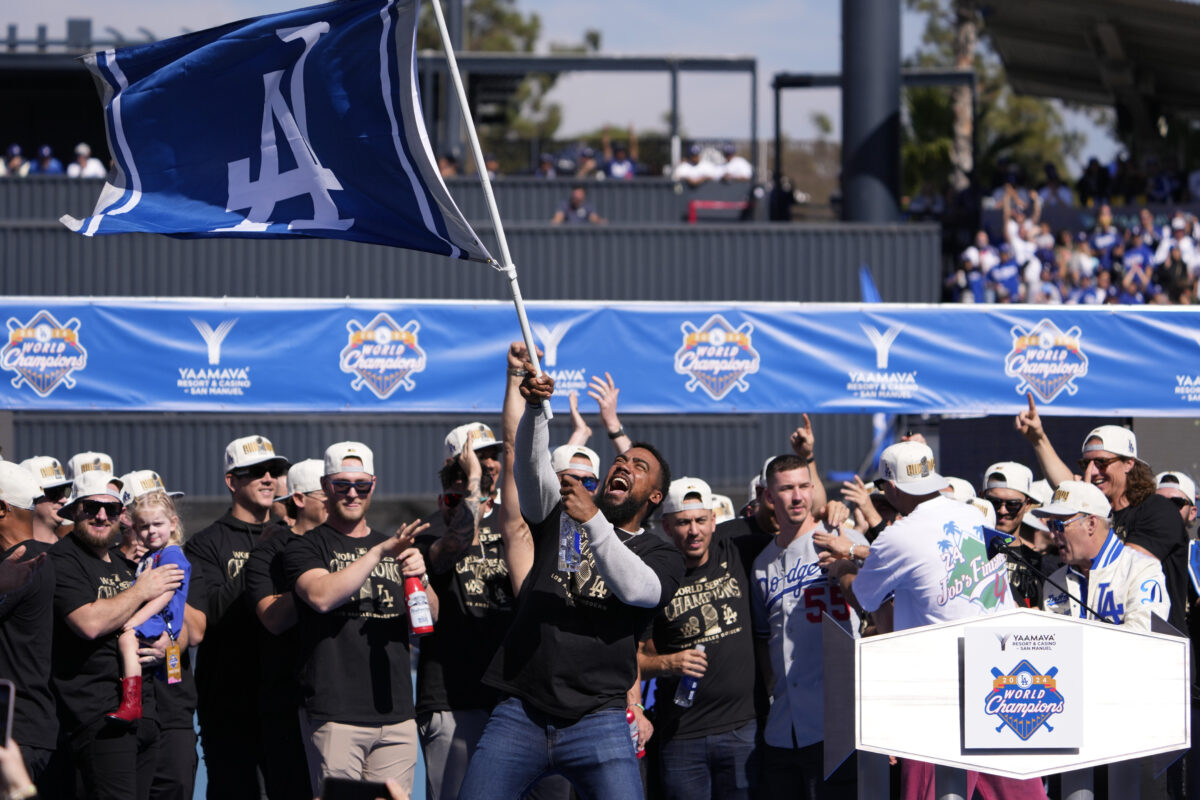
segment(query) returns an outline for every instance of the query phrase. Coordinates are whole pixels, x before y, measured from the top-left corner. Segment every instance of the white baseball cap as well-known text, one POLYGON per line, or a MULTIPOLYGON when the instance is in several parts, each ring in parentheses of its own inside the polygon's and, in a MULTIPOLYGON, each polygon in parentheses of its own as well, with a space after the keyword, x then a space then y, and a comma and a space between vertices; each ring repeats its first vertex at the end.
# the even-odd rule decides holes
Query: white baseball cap
POLYGON ((468 433, 475 431, 476 437, 473 447, 475 451, 498 445, 499 443, 490 427, 480 422, 471 422, 457 427, 450 431, 444 439, 445 455, 446 460, 455 458, 461 453, 466 442, 468 433))
POLYGON ((326 476, 345 471, 358 472, 363 472, 374 477, 373 453, 370 448, 360 442, 347 441, 330 445, 326 450, 324 456, 324 472, 326 476), (346 469, 342 463, 347 459, 358 459, 361 463, 361 467, 346 469))
POLYGON ((984 490, 1000 488, 1014 489, 1032 499, 1036 499, 1032 493, 1033 478, 1032 471, 1024 465, 1014 462, 998 462, 985 469, 983 486, 984 490))
POLYGON ((732 519, 736 518, 736 510, 730 497, 719 494, 712 494, 712 501, 713 505, 712 508, 718 524, 732 519))
MULTIPOLYGON (((1050 486, 1048 480, 1043 479, 1034 482, 1031 487, 1031 493, 1034 499, 1039 505, 1044 506, 1050 503, 1053 495, 1053 490, 1050 486)), ((1031 513, 1026 515, 1021 519, 1022 524, 1049 534, 1049 530, 1043 521, 1035 515, 1031 513)))
POLYGON ((1034 515, 1043 517, 1054 516, 1071 516, 1081 513, 1106 518, 1111 516, 1111 505, 1100 489, 1089 482, 1079 481, 1063 481, 1055 490, 1050 504, 1033 510, 1034 515))
POLYGON ((287 497, 296 494, 307 494, 311 492, 321 491, 321 479, 324 473, 324 462, 320 459, 306 459, 291 466, 287 475, 287 497))
POLYGON ((567 470, 577 470, 589 473, 595 477, 600 478, 600 459, 597 453, 585 446, 567 445, 556 447, 552 453, 552 462, 553 472, 558 473, 567 470), (588 467, 571 461, 577 457, 587 458, 588 467))
POLYGON ((167 491, 164 483, 158 473, 152 470, 137 470, 121 476, 121 491, 120 498, 123 504, 128 506, 139 497, 157 491, 163 492, 173 499, 184 496, 182 491, 167 491))
POLYGON ((87 472, 99 471, 113 478, 115 472, 111 456, 102 452, 86 451, 74 455, 69 459, 67 467, 67 475, 72 481, 87 472))
POLYGON ((884 450, 880 459, 881 479, 891 481, 899 491, 917 496, 939 492, 948 485, 947 480, 935 471, 935 461, 932 450, 925 444, 910 441, 893 444, 884 450))
POLYGON ((1185 495, 1189 502, 1195 505, 1196 497, 1196 490, 1194 481, 1186 474, 1176 471, 1169 471, 1156 474, 1156 489, 1167 488, 1176 488, 1185 495))
POLYGON ((994 507, 984 499, 977 497, 972 497, 965 501, 966 504, 979 511, 983 516, 985 520, 985 527, 994 529, 996 525, 996 515, 994 507))
POLYGON ((699 478, 687 477, 682 477, 671 482, 666 496, 663 501, 661 509, 663 514, 674 513, 687 510, 711 510, 713 506, 713 498, 711 490, 707 483, 699 478), (688 495, 698 495, 699 499, 686 499, 688 495))
POLYGON ((967 480, 960 478, 947 476, 946 480, 948 484, 949 491, 944 493, 953 498, 962 502, 968 502, 978 496, 973 486, 967 480))
POLYGON ((27 469, 17 464, 6 461, 0 461, 0 500, 12 506, 28 510, 33 509, 38 498, 42 496, 42 487, 32 473, 27 469))
POLYGON ((19 466, 27 470, 38 482, 42 489, 46 489, 71 484, 70 479, 66 475, 59 461, 51 456, 36 456, 20 462, 19 466))
POLYGON ((78 502, 84 499, 97 496, 109 496, 121 502, 120 491, 114 491, 109 487, 109 483, 115 483, 111 476, 96 470, 91 470, 79 474, 73 482, 71 492, 68 501, 58 514, 64 518, 69 518, 69 510, 78 502))
POLYGON ((1095 428, 1085 437, 1082 447, 1082 453, 1086 454, 1091 451, 1107 451, 1119 456, 1138 460, 1136 437, 1132 431, 1124 427, 1113 425, 1106 425, 1095 428), (1093 439, 1099 439, 1099 444, 1088 444, 1093 439))
POLYGON ((225 453, 225 472, 228 473, 234 470, 272 461, 280 461, 287 465, 287 459, 277 454, 270 440, 260 435, 251 435, 236 439, 228 444, 225 453))

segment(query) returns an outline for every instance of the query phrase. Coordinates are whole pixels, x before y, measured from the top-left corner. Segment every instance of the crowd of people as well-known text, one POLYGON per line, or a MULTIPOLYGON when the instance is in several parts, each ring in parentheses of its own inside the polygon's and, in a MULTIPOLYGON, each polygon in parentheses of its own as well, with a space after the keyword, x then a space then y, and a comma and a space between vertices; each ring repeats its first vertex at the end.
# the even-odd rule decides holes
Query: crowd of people
MULTIPOLYGON (((1104 425, 1087 434, 1075 469, 1063 462, 1045 432, 1033 400, 1015 421, 1044 480, 1016 460, 989 465, 978 484, 939 474, 932 450, 916 435, 883 450, 878 480, 844 482, 840 500, 828 497, 814 456, 816 435, 807 415, 783 454, 767 458, 740 513, 698 476, 673 477, 665 454, 625 432, 617 413, 618 388, 609 375, 593 377, 589 391, 617 456, 604 470, 572 394, 573 433, 565 444, 552 448, 543 405, 555 391, 552 377, 534 372, 523 343, 510 345, 500 437, 478 421, 454 428, 445 438, 436 513, 385 532, 369 523, 378 472, 372 447, 360 442, 334 442, 318 457, 287 460, 264 436, 247 435, 227 444, 222 467, 231 506, 206 528, 185 536, 173 493, 152 469, 119 474, 104 452, 0 463, 0 674, 16 684, 12 734, 21 758, 0 756, 0 770, 10 797, 191 798, 197 768, 195 714, 211 798, 312 798, 343 782, 374 782, 380 796, 408 797, 418 756, 424 758, 427 798, 634 798, 856 797, 854 759, 824 779, 822 612, 856 637, 975 617, 1020 605, 1147 630, 1153 613, 1186 632, 1195 592, 1188 582, 1189 526, 1196 518, 1196 484, 1181 471, 1151 472, 1130 430, 1104 425)), ((970 775, 987 797, 1045 798, 1044 783, 970 775)), ((933 797, 933 766, 905 759, 895 771, 905 798, 933 797)), ((1182 767, 1158 777, 1146 770, 1142 797, 1180 797, 1182 767)))
POLYGON ((18 178, 33 175, 63 175, 73 178, 106 178, 107 170, 100 160, 92 156, 91 148, 87 143, 81 142, 74 147, 73 158, 64 165, 54 154, 52 147, 47 144, 40 145, 29 157, 19 143, 12 143, 6 148, 3 161, 0 165, 0 177, 11 177, 18 178))
POLYGON ((960 254, 956 270, 947 277, 947 287, 954 301, 972 303, 1099 304, 1139 305, 1150 304, 1190 305, 1197 303, 1197 281, 1200 277, 1200 219, 1181 210, 1160 221, 1146 208, 1141 209, 1138 224, 1122 229, 1114 223, 1112 208, 1106 204, 1099 205, 1096 225, 1089 231, 1054 230, 1040 216, 1046 204, 1037 193, 1024 198, 1010 185, 1002 197, 1003 235, 998 243, 984 229, 977 232, 974 242, 960 254))

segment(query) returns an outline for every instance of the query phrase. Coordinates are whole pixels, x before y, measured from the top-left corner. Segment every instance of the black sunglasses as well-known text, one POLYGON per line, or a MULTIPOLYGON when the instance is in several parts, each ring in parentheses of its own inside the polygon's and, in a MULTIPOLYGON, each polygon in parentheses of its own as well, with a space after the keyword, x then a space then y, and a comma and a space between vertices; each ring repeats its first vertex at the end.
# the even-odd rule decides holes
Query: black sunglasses
POLYGON ((580 482, 587 491, 591 492, 595 492, 599 484, 598 478, 593 477, 580 478, 580 482))
POLYGON ((1020 499, 1004 499, 993 497, 985 497, 985 498, 992 506, 999 513, 1002 508, 1009 514, 1016 514, 1025 505, 1027 501, 1020 499))
POLYGON ((120 502, 103 502, 88 500, 82 500, 77 504, 76 517, 87 518, 96 517, 102 509, 105 513, 108 520, 114 520, 121 515, 124 507, 120 502))
POLYGON ((253 465, 249 467, 239 468, 231 471, 231 474, 240 479, 246 479, 257 480, 268 474, 274 478, 278 478, 286 474, 286 467, 276 462, 264 462, 264 463, 253 465))
POLYGON ((68 495, 71 488, 69 484, 60 486, 45 488, 42 495, 38 501, 45 501, 55 503, 60 501, 68 495))
POLYGON ((365 495, 370 493, 374 485, 374 480, 359 480, 355 481, 341 479, 337 480, 330 480, 329 484, 331 488, 335 493, 345 495, 353 488, 358 495, 365 495))
POLYGON ((1089 459, 1087 458, 1082 458, 1078 460, 1077 464, 1081 473, 1086 473, 1089 464, 1093 464, 1101 472, 1114 462, 1121 460, 1120 456, 1114 456, 1105 458, 1101 457, 1089 459))
POLYGON ((1187 498, 1175 496, 1175 497, 1166 498, 1172 503, 1178 507, 1176 508, 1182 509, 1190 505, 1194 505, 1187 498))

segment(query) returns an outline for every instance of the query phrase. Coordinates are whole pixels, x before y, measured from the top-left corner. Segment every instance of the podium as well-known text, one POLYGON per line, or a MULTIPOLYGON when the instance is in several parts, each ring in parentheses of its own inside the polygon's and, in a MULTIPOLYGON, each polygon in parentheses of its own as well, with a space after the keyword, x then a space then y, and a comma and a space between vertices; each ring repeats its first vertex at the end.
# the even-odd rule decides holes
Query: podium
MULTIPOLYGON (((855 750, 938 764, 939 796, 955 797, 953 790, 943 794, 942 781, 956 782, 954 770, 970 770, 1015 778, 1029 778, 1064 772, 1087 777, 1070 781, 1090 790, 1090 773, 1076 772, 1100 765, 1158 755, 1162 769, 1190 746, 1190 642, 1155 617, 1155 632, 1135 632, 1113 625, 1020 608, 991 616, 922 627, 856 640, 827 618, 823 626, 825 743, 825 774, 829 775, 855 750)), ((859 798, 887 797, 887 789, 874 784, 880 771, 878 759, 860 758, 859 798)), ((1127 781, 1129 770, 1111 770, 1127 781)))

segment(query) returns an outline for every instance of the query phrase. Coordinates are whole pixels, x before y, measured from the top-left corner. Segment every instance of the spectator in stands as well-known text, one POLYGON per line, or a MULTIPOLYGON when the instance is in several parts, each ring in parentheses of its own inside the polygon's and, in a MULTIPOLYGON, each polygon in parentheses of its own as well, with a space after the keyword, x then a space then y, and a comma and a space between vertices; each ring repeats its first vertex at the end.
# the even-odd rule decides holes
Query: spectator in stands
POLYGON ((988 289, 998 303, 1012 303, 1021 302, 1023 286, 1021 280, 1021 269, 1016 260, 1013 245, 1006 243, 1000 247, 1000 262, 986 273, 988 289))
POLYGON ((944 195, 938 192, 931 181, 924 181, 918 193, 909 200, 908 210, 910 219, 917 220, 933 220, 940 219, 945 212, 945 200, 944 195))
POLYGON ((74 149, 75 159, 67 166, 66 173, 69 178, 103 178, 107 177, 107 171, 101 161, 91 155, 92 151, 89 145, 81 142, 74 149))
POLYGON ((1181 248, 1177 246, 1171 246, 1168 251, 1168 258, 1156 271, 1157 281, 1171 304, 1189 304, 1191 296, 1194 292, 1195 279, 1191 276, 1190 270, 1181 253, 1181 248))
POLYGON ((638 143, 634 128, 631 123, 628 130, 629 140, 628 148, 621 140, 612 144, 606 129, 602 137, 602 148, 605 161, 604 170, 608 177, 618 179, 632 179, 637 175, 638 143))
POLYGON ((698 143, 692 143, 686 148, 685 157, 674 169, 672 173, 672 179, 696 187, 712 180, 719 180, 720 174, 710 162, 702 159, 703 148, 698 143))
POLYGON ((1139 239, 1141 244, 1149 248, 1153 254, 1164 235, 1162 231, 1157 225, 1154 214, 1148 208, 1142 208, 1139 213, 1139 224, 1134 229, 1134 233, 1139 239))
POLYGON ((442 178, 451 178, 458 177, 460 173, 456 156, 452 154, 444 154, 438 157, 438 166, 440 174, 442 178))
POLYGON ((488 176, 491 180, 495 180, 500 174, 500 163, 496 156, 492 153, 486 153, 484 160, 485 168, 488 176))
POLYGON ((969 248, 961 254, 959 268, 947 278, 947 284, 954 302, 967 303, 987 303, 986 282, 977 262, 973 261, 970 251, 974 248, 969 248))
POLYGON ((725 158, 725 162, 722 168, 721 179, 726 182, 749 181, 753 178, 753 168, 749 161, 738 154, 736 147, 729 141, 722 146, 722 152, 725 158))
POLYGON ((569 198, 555 213, 550 222, 555 225, 564 224, 590 224, 605 225, 607 221, 597 213, 587 204, 586 189, 578 184, 572 187, 569 198))
POLYGON ((533 173, 534 177, 545 179, 552 179, 557 177, 557 173, 554 156, 548 153, 542 153, 539 158, 539 162, 533 173))
POLYGON ((62 164, 53 154, 52 148, 48 145, 42 144, 37 151, 37 159, 31 163, 30 174, 53 175, 64 174, 64 168, 62 164))
POLYGON ((1182 211, 1177 211, 1173 216, 1161 242, 1155 254, 1154 263, 1159 264, 1164 264, 1169 260, 1171 249, 1178 250, 1180 259, 1189 266, 1197 261, 1200 257, 1195 241, 1188 234, 1189 222, 1182 211))
POLYGON ((596 157, 596 152, 592 147, 584 146, 579 149, 576 171, 574 175, 578 178, 585 178, 604 177, 605 173, 596 157))
POLYGON ((1043 206, 1054 206, 1069 207, 1074 205, 1074 200, 1070 188, 1062 183, 1057 168, 1051 162, 1044 165, 1046 181, 1038 193, 1043 206))
POLYGON ((1087 164, 1083 173, 1076 185, 1077 192, 1081 206, 1088 207, 1108 202, 1111 196, 1109 172, 1100 164, 1097 158, 1092 157, 1087 164))
POLYGON ((1178 201, 1182 185, 1182 181, 1178 173, 1172 168, 1168 162, 1160 162, 1156 156, 1150 156, 1147 160, 1148 171, 1151 175, 1147 190, 1147 198, 1150 203, 1165 204, 1178 201))
POLYGON ((1100 206, 1097 223, 1090 234, 1090 247, 1103 269, 1111 269, 1113 265, 1113 250, 1122 242, 1123 236, 1122 231, 1113 224, 1113 216, 1111 207, 1105 203, 1100 206))
POLYGON ((32 172, 32 165, 23 155, 22 149, 19 144, 14 143, 9 145, 5 152, 5 158, 4 163, 5 173, 10 177, 25 177, 32 172))

